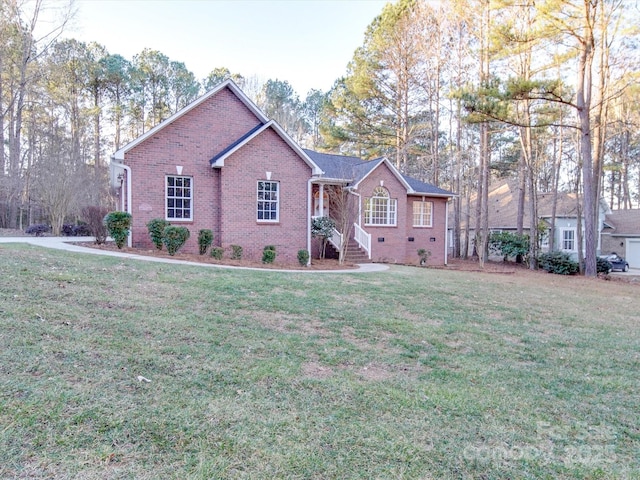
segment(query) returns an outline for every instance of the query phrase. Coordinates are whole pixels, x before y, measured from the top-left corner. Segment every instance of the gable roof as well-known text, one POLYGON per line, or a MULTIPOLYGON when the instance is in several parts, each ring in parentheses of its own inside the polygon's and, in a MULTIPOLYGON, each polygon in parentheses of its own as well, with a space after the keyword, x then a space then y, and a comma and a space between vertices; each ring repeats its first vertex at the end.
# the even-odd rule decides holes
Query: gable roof
POLYGON ((385 164, 404 186, 409 194, 419 194, 435 196, 451 197, 455 195, 452 193, 421 181, 401 174, 391 162, 384 157, 369 161, 364 161, 357 157, 323 153, 305 149, 306 154, 324 171, 325 178, 333 180, 342 181, 353 187, 357 187, 359 183, 369 176, 373 171, 381 165, 385 164))
POLYGON ((223 89, 227 88, 256 116, 260 122, 264 123, 268 122, 268 118, 242 91, 232 80, 227 80, 192 102, 143 134, 122 147, 113 154, 112 159, 123 161, 125 153, 146 140, 190 111, 218 93, 223 89))
POLYGON ((605 231, 610 231, 611 236, 640 236, 640 209, 628 209, 626 210, 613 210, 606 215, 605 231))
POLYGON ((266 130, 271 129, 293 150, 297 153, 300 157, 312 170, 313 175, 322 175, 323 171, 306 153, 303 149, 299 147, 275 121, 271 120, 263 124, 259 124, 219 153, 214 156, 210 161, 211 167, 218 168, 224 166, 224 160, 240 149, 248 143, 254 138, 258 136, 266 130))

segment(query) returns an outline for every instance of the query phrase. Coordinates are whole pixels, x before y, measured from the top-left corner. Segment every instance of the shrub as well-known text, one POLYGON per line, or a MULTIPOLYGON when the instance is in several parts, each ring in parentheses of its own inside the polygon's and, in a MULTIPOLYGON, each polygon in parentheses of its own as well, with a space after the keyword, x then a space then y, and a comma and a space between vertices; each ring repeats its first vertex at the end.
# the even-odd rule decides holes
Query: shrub
POLYGON ((335 221, 329 217, 324 216, 314 218, 311 225, 311 232, 313 237, 319 237, 321 240, 321 245, 320 258, 325 258, 326 249, 326 245, 329 239, 333 235, 333 231, 335 227, 335 221))
POLYGON ((104 223, 109 234, 114 240, 118 248, 121 249, 124 245, 129 234, 132 220, 132 217, 130 213, 119 211, 114 211, 107 214, 104 219, 104 223))
POLYGON ((613 268, 611 264, 607 259, 599 257, 597 257, 597 273, 603 273, 608 274, 612 269, 613 268))
POLYGON ((232 253, 231 258, 235 260, 239 260, 242 258, 243 250, 242 246, 236 245, 231 245, 232 251, 232 253))
POLYGON ((538 258, 538 263, 541 268, 546 271, 552 273, 564 275, 572 275, 578 273, 579 269, 578 262, 573 261, 569 253, 557 251, 540 254, 538 258))
POLYGON ((44 224, 33 224, 28 227, 25 231, 26 234, 32 234, 38 237, 42 236, 47 233, 51 232, 51 226, 44 224))
POLYGON ((224 250, 222 247, 212 247, 210 253, 211 257, 217 260, 221 260, 223 258, 224 250))
POLYGON ((73 226, 72 231, 72 236, 92 236, 92 232, 90 228, 87 224, 83 223, 73 226))
POLYGON ((210 247, 213 241, 213 234, 212 230, 208 229, 199 229, 198 239, 199 251, 200 255, 204 255, 209 247, 210 247))
POLYGON ((158 250, 162 250, 163 242, 163 238, 164 232, 166 227, 171 224, 167 221, 160 218, 156 218, 150 220, 146 225, 148 229, 151 240, 158 250))
POLYGON ((298 251, 297 255, 298 261, 301 266, 307 266, 309 261, 309 257, 310 257, 308 250, 304 249, 302 249, 298 251))
POLYGON ((262 258, 262 262, 266 264, 270 264, 274 262, 276 257, 276 250, 275 246, 272 245, 264 246, 262 258))
POLYGON ((168 255, 174 256, 177 251, 182 247, 190 236, 190 232, 186 227, 182 226, 177 226, 169 225, 164 229, 163 236, 163 242, 167 249, 168 255))
POLYGON ((90 233, 88 234, 95 238, 95 243, 99 244, 103 244, 106 242, 107 230, 103 220, 108 212, 108 211, 105 207, 95 206, 88 206, 82 209, 82 215, 86 223, 86 225, 90 233))
POLYGON ((517 259, 521 259, 528 254, 530 247, 530 242, 529 235, 509 232, 495 232, 490 234, 489 241, 489 248, 493 253, 502 255, 505 261, 510 257, 514 257, 517 259))
POLYGON ((431 255, 431 251, 421 248, 417 250, 417 253, 419 257, 419 262, 421 266, 427 264, 428 259, 431 255))
POLYGON ((73 236, 73 228, 76 226, 72 224, 63 224, 62 228, 61 229, 61 234, 64 236, 73 236))

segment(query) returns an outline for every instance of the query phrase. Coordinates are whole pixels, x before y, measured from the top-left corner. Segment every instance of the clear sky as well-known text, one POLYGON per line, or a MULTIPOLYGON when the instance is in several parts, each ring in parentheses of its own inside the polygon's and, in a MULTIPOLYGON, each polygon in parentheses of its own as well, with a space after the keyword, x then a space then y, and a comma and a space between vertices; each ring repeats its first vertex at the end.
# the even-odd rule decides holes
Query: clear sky
POLYGON ((201 80, 215 67, 226 67, 232 72, 248 77, 255 75, 264 80, 275 79, 288 81, 303 100, 310 88, 327 91, 336 79, 344 74, 356 48, 362 45, 366 28, 382 10, 388 0, 121 0, 77 0, 78 13, 71 27, 64 36, 87 42, 95 41, 105 46, 110 53, 119 54, 130 60, 145 48, 157 50, 166 55, 173 61, 180 61, 201 80))

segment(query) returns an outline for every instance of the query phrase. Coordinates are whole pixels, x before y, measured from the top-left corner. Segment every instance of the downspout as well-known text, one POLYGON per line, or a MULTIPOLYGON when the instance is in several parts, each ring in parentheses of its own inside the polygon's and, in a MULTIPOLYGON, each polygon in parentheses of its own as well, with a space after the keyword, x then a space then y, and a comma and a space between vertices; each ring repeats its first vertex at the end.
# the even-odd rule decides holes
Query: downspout
POLYGON ((313 177, 308 179, 307 190, 307 197, 308 201, 307 210, 307 251, 309 254, 309 258, 307 262, 308 267, 311 263, 311 231, 312 209, 312 183, 314 179, 313 177))
MULTIPOLYGON (((132 173, 130 167, 121 163, 114 162, 112 157, 112 166, 124 169, 126 173, 125 178, 127 189, 127 205, 126 212, 132 215, 132 200, 131 177, 132 173)), ((128 237, 127 244, 130 249, 132 246, 132 233, 130 229, 128 237)), ((124 204, 121 207, 124 212, 124 204)), ((122 198, 122 202, 124 202, 124 198, 122 198)))
POLYGON ((444 264, 448 266, 448 246, 449 240, 448 219, 448 215, 449 205, 451 198, 448 198, 445 204, 445 231, 444 254, 444 264))

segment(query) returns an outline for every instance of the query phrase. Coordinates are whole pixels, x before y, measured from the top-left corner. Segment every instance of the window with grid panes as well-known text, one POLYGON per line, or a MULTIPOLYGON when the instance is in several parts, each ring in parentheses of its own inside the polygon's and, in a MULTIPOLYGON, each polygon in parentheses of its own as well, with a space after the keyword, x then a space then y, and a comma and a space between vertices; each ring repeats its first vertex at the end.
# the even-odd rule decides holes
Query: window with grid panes
POLYGON ((193 197, 192 178, 185 176, 166 176, 166 220, 192 220, 192 201, 193 197))
POLYGON ((413 204, 413 226, 420 227, 432 227, 432 222, 433 202, 415 201, 413 204))
POLYGON ((396 222, 397 200, 391 198, 387 189, 383 187, 376 187, 373 192, 373 196, 365 198, 365 225, 380 225, 395 226, 396 222))
POLYGON ((277 222, 279 219, 279 182, 269 181, 258 181, 257 186, 257 221, 268 221, 277 222))

